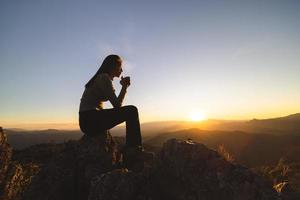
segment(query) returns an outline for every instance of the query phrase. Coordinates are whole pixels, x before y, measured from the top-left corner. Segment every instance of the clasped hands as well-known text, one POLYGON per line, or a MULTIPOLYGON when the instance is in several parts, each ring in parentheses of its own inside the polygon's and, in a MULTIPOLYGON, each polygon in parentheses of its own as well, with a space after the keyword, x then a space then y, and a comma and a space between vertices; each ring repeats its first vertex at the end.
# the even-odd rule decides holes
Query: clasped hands
POLYGON ((130 77, 129 76, 125 77, 121 76, 120 84, 124 87, 126 87, 130 86, 130 77))

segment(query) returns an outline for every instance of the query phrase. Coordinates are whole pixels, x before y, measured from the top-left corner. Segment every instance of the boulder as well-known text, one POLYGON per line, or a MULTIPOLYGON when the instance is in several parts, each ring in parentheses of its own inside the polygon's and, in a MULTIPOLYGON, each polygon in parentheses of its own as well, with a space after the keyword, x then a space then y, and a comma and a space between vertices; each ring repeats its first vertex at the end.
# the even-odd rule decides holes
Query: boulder
POLYGON ((172 139, 165 143, 162 149, 158 169, 159 174, 164 175, 163 181, 158 181, 160 188, 165 188, 160 191, 166 196, 176 199, 244 199, 276 199, 277 195, 270 184, 260 177, 244 167, 227 161, 215 151, 208 149, 205 145, 188 141, 183 141, 172 139))
POLYGON ((21 164, 17 162, 12 161, 12 157, 13 151, 9 144, 7 143, 7 139, 6 135, 1 127, 0 128, 0 184, 0 200, 18 200, 22 199, 23 194, 26 189, 31 182, 31 178, 39 171, 39 167, 33 163, 21 164))
POLYGON ((7 142, 7 137, 4 133, 2 127, 0 127, 0 198, 4 200, 4 196, 6 196, 6 191, 5 189, 7 176, 10 162, 11 162, 12 153, 12 149, 8 143, 7 142))
POLYGON ((78 141, 70 141, 64 144, 64 146, 60 152, 49 161, 34 178, 29 188, 24 195, 24 200, 43 200, 47 199, 52 200, 74 199, 83 200, 87 199, 89 191, 91 179, 96 176, 112 170, 117 162, 115 144, 109 132, 105 132, 107 133, 91 137, 84 136, 78 141))
POLYGON ((126 170, 116 170, 108 172, 94 178, 92 181, 89 200, 120 199, 124 200, 135 199, 154 199, 195 200, 223 200, 254 200, 258 199, 275 200, 279 198, 276 192, 269 183, 246 168, 239 165, 228 162, 216 152, 199 143, 195 143, 190 140, 186 141, 171 139, 165 143, 153 167, 144 169, 141 173, 136 173, 126 170))
POLYGON ((108 131, 107 133, 92 137, 88 137, 84 136, 79 143, 77 157, 76 173, 77 181, 76 179, 77 184, 77 188, 79 199, 87 199, 89 193, 90 183, 92 178, 103 173, 110 171, 118 164, 117 155, 117 151, 115 143, 110 133, 108 131))
POLYGON ((7 142, 7 138, 3 131, 2 127, 0 127, 0 196, 2 191, 3 193, 3 189, 5 182, 5 178, 6 178, 9 165, 12 155, 12 149, 8 143, 7 142))

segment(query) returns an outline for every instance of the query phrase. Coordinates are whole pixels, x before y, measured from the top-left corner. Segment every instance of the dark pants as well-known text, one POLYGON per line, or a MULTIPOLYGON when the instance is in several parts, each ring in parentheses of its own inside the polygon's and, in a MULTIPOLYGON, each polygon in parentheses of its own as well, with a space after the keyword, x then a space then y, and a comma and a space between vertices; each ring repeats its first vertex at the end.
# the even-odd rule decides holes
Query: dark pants
POLYGON ((103 131, 110 129, 119 124, 126 121, 126 146, 133 146, 131 147, 141 146, 142 141, 141 140, 141 135, 139 119, 137 107, 133 106, 122 106, 124 107, 117 108, 98 110, 93 110, 81 112, 79 114, 79 123, 81 131, 85 133, 86 135, 91 136, 103 133, 103 131))

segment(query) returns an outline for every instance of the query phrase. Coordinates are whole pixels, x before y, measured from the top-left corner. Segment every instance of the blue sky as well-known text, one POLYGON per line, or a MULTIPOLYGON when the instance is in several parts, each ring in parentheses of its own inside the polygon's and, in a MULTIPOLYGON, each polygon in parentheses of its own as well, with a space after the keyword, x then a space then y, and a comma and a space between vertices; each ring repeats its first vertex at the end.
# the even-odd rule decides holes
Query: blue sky
MULTIPOLYGON (((11 125, 22 123, 77 123, 79 103, 85 84, 97 70, 105 56, 111 53, 120 55, 124 61, 124 75, 131 75, 132 82, 124 104, 134 104, 139 108, 141 121, 172 120, 186 120, 191 112, 204 112, 208 118, 241 119, 276 117, 300 111, 300 1, 294 1, 29 1, 2 1, 0 3, 0 112, 0 124, 11 125)), ((118 81, 114 80, 115 88, 119 89, 118 81)))

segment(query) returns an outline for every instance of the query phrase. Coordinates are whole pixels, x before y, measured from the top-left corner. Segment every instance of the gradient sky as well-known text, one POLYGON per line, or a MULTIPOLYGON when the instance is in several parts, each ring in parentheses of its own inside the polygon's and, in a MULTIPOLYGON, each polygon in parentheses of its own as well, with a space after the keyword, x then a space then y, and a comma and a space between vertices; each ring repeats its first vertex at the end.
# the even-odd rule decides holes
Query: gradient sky
MULTIPOLYGON (((124 103, 136 105, 139 109, 141 122, 161 120, 186 120, 193 110, 206 113, 208 118, 238 119, 265 118, 287 115, 300 112, 300 1, 277 0, 263 1, 216 1, 212 0, 206 1, 95 1, 86 0, 78 1, 47 0, 27 1, 0 0, 0 125, 5 126, 30 123, 77 123, 79 103, 85 84, 97 70, 105 57, 110 53, 119 54, 124 60, 124 75, 130 75, 133 83, 128 89, 128 94, 124 103)), ((115 88, 119 91, 119 82, 114 80, 115 88)))

